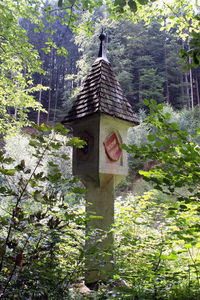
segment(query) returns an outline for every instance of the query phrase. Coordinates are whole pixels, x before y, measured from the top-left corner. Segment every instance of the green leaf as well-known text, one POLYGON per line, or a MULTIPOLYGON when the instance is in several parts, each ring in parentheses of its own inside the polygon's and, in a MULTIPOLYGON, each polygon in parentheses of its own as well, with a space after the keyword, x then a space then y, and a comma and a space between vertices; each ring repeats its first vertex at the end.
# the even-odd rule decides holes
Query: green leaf
POLYGON ((97 215, 93 216, 95 215, 91 215, 90 214, 89 219, 103 219, 103 217, 101 216, 95 216, 97 215))
POLYGON ((150 100, 150 101, 152 105, 156 106, 157 104, 157 102, 153 99, 150 100))
POLYGON ((169 145, 173 142, 172 141, 170 138, 166 137, 163 139, 165 145, 169 145))
POLYGON ((188 244, 185 244, 185 248, 188 249, 192 248, 192 245, 190 243, 186 243, 188 244))
POLYGON ((8 169, 0 168, 0 172, 5 175, 12 176, 16 175, 15 174, 15 169, 8 169))
POLYGON ((5 187, 0 187, 0 193, 5 193, 6 189, 5 187))
POLYGON ((72 137, 68 142, 67 140, 66 146, 76 146, 78 148, 82 148, 86 143, 82 140, 81 140, 77 137, 72 137))
POLYGON ((55 143, 57 142, 51 142, 50 145, 53 149, 57 150, 62 146, 60 142, 55 143))
POLYGON ((166 120, 170 120, 171 114, 167 112, 166 111, 165 116, 166 120))
POLYGON ((174 140, 174 144, 177 145, 181 145, 182 144, 182 140, 179 138, 178 138, 174 140))
POLYGON ((31 140, 30 139, 29 145, 33 147, 36 147, 37 145, 35 141, 31 140))
POLYGON ((65 126, 59 123, 57 125, 52 128, 55 132, 59 133, 65 136, 67 136, 68 132, 69 134, 69 129, 65 129, 64 127, 65 126))
POLYGON ((187 210, 189 208, 185 205, 181 204, 180 206, 180 210, 183 211, 187 210))
POLYGON ((126 1, 122 0, 115 0, 114 2, 114 6, 117 6, 119 11, 121 10, 121 12, 123 12, 123 8, 126 4, 126 1))
POLYGON ((145 106, 148 106, 149 104, 149 100, 147 99, 143 99, 142 101, 145 106))
POLYGON ((162 110, 163 109, 163 105, 162 104, 158 104, 157 107, 158 110, 162 110))
POLYGON ((135 1, 131 0, 129 0, 128 3, 129 6, 131 11, 134 13, 137 11, 137 5, 135 1))
POLYGON ((23 171, 25 167, 25 161, 23 160, 22 159, 21 163, 16 166, 15 169, 19 171, 23 171))
POLYGON ((153 142, 155 140, 155 136, 153 134, 149 134, 147 137, 149 141, 153 142))
POLYGON ((63 3, 63 0, 58 0, 58 7, 62 7, 63 3))
POLYGON ((155 142, 154 145, 156 147, 161 147, 162 146, 162 142, 159 140, 155 142))
POLYGON ((125 150, 128 151, 129 149, 129 147, 125 144, 120 144, 120 148, 125 150))
POLYGON ((178 256, 175 254, 170 254, 167 258, 167 259, 172 260, 176 260, 178 256))
POLYGON ((173 207, 169 207, 168 210, 172 211, 173 210, 177 210, 177 208, 173 207))
POLYGON ((141 170, 139 170, 139 174, 144 176, 148 178, 152 177, 151 176, 150 172, 145 171, 141 170))
POLYGON ((76 188, 72 188, 72 192, 78 194, 83 194, 87 191, 83 188, 79 187, 74 187, 76 188))
POLYGON ((33 179, 29 179, 31 180, 29 181, 32 188, 36 187, 37 186, 38 186, 37 182, 33 179))
POLYGON ((175 182, 175 187, 182 187, 184 184, 181 182, 175 182))
POLYGON ((69 160, 70 158, 68 155, 64 154, 63 155, 62 153, 61 158, 65 160, 69 160))
POLYGON ((146 5, 148 2, 148 0, 138 0, 138 2, 142 5, 146 5))
POLYGON ((48 164, 50 167, 58 167, 58 164, 55 163, 51 161, 49 161, 48 164))
POLYGON ((173 122, 174 123, 170 123, 171 127, 176 130, 178 129, 178 124, 173 122))
POLYGON ((27 170, 23 173, 27 174, 30 174, 31 173, 31 169, 29 168, 30 169, 25 169, 27 170))

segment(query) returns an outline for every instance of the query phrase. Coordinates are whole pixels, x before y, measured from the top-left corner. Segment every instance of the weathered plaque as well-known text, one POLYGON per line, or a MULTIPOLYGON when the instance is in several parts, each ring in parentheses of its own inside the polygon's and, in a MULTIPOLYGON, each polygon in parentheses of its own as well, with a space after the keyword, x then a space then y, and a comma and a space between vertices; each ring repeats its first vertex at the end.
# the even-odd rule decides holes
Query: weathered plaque
POLYGON ((104 146, 105 146, 106 153, 109 159, 113 161, 118 161, 121 156, 122 152, 121 147, 120 149, 120 144, 117 136, 116 133, 113 132, 108 136, 104 142, 104 146))

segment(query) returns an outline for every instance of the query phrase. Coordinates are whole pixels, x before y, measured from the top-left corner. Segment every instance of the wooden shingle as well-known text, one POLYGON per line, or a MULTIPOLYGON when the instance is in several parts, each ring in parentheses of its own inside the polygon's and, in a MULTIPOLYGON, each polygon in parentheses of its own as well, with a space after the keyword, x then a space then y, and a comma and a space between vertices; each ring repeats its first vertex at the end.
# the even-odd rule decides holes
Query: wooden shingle
POLYGON ((62 122, 64 124, 72 122, 78 119, 83 118, 96 113, 100 113, 105 114, 134 123, 136 125, 140 123, 134 114, 131 106, 128 101, 124 95, 119 83, 116 78, 109 62, 104 60, 103 58, 99 57, 93 64, 91 70, 85 80, 82 89, 72 107, 62 122))

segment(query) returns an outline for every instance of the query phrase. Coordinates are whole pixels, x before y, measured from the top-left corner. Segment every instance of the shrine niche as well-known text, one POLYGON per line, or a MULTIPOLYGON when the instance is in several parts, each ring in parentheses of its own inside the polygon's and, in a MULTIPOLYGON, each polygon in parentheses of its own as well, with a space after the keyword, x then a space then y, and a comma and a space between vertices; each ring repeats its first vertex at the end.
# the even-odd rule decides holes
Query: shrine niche
MULTIPOLYGON (((73 174, 78 175, 87 188, 86 198, 86 202, 91 205, 86 205, 86 213, 89 220, 90 214, 102 217, 98 219, 92 218, 87 224, 87 233, 91 228, 104 231, 109 230, 114 221, 114 188, 128 173, 128 161, 126 151, 122 150, 120 145, 127 142, 127 134, 128 128, 139 124, 131 106, 126 98, 106 56, 104 45, 106 36, 103 31, 100 36, 100 47, 99 54, 84 82, 81 90, 70 111, 61 123, 69 125, 73 128, 73 135, 85 141, 85 146, 81 149, 74 148, 73 153, 73 174)), ((105 281, 113 271, 113 260, 112 255, 104 256, 100 257, 100 261, 94 259, 89 253, 90 245, 86 238, 86 271, 85 280, 87 284, 100 280, 105 281)), ((113 246, 113 236, 110 232, 98 247, 103 250, 113 246)))
POLYGON ((91 151, 94 141, 93 142, 93 137, 90 136, 87 131, 84 131, 82 135, 81 134, 80 139, 84 141, 85 143, 85 145, 81 148, 77 149, 77 160, 88 160, 88 159, 90 155, 91 151))

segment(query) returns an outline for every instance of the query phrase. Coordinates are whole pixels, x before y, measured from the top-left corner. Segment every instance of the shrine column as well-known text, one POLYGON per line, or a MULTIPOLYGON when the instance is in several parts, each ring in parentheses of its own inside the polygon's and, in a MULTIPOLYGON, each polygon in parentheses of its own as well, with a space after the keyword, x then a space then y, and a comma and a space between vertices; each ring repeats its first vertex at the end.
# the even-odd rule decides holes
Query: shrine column
POLYGON ((121 144, 127 142, 127 134, 128 128, 139 124, 131 106, 125 96, 113 72, 110 64, 106 56, 104 45, 106 37, 103 31, 100 36, 100 45, 99 54, 83 84, 82 89, 68 114, 61 123, 69 125, 73 128, 73 135, 85 141, 85 145, 80 149, 74 148, 73 153, 73 174, 79 176, 86 188, 86 216, 87 220, 85 250, 85 281, 87 285, 100 281, 106 281, 112 274, 114 265, 112 253, 113 243, 113 235, 111 229, 114 222, 114 188, 128 173, 127 153, 121 149, 121 144))

